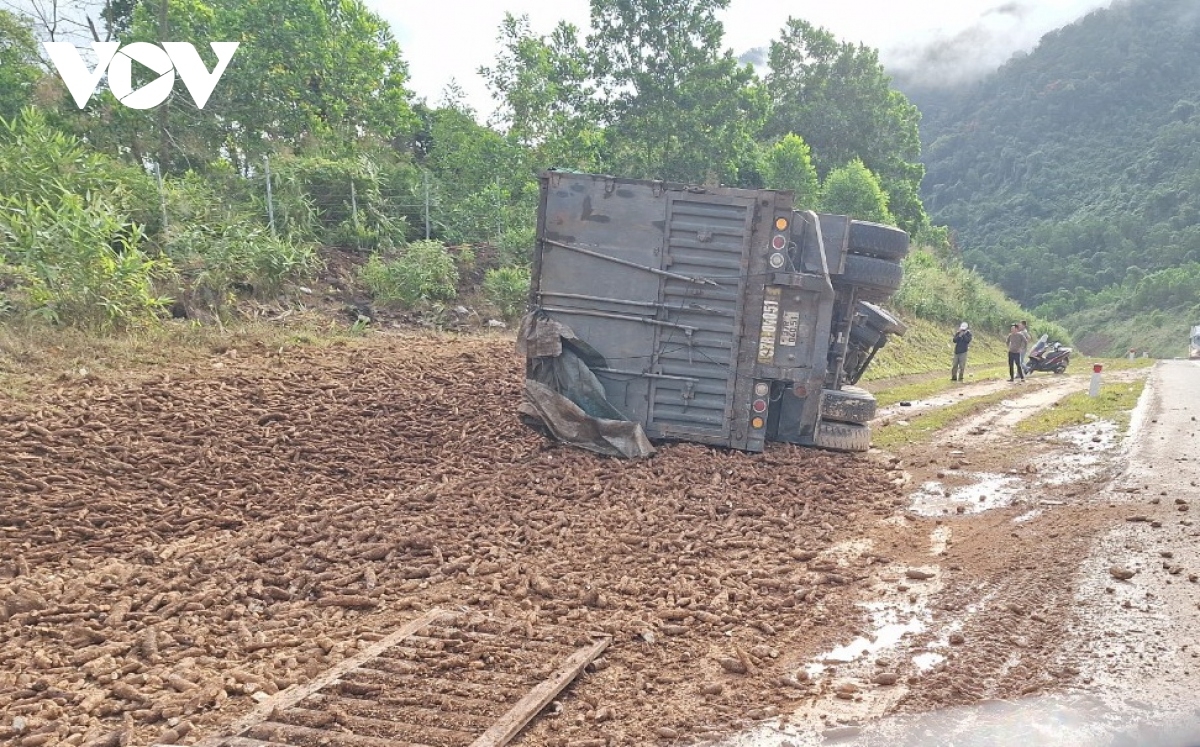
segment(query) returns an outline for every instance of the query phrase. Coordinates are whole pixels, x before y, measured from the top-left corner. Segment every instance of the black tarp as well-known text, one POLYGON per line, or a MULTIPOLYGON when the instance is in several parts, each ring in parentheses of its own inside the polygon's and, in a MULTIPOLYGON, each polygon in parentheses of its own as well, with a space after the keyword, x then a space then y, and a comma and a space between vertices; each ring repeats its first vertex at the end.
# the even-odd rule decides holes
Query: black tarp
POLYGON ((648 456, 655 453, 640 424, 630 420, 607 400, 603 386, 591 368, 605 367, 603 357, 575 335, 571 329, 540 311, 534 311, 523 319, 517 341, 517 352, 527 358, 527 376, 525 384, 525 399, 520 408, 520 413, 526 421, 565 443, 605 455, 633 458, 648 456))

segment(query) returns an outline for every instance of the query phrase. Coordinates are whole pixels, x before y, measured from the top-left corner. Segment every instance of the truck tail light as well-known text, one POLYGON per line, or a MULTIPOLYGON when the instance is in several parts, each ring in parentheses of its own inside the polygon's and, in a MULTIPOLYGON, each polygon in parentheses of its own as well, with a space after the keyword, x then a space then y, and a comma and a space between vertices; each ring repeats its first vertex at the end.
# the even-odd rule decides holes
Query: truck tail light
POLYGON ((752 406, 753 411, 760 414, 766 412, 767 408, 767 403, 765 399, 754 399, 752 406))
POLYGON ((771 244, 773 249, 780 251, 786 247, 787 241, 786 237, 781 235, 777 235, 772 238, 771 244))
POLYGON ((761 429, 765 425, 765 421, 760 417, 755 416, 751 421, 751 426, 755 429, 761 429))
POLYGON ((778 231, 784 231, 788 229, 789 223, 788 219, 784 217, 778 217, 775 222, 775 226, 778 231))

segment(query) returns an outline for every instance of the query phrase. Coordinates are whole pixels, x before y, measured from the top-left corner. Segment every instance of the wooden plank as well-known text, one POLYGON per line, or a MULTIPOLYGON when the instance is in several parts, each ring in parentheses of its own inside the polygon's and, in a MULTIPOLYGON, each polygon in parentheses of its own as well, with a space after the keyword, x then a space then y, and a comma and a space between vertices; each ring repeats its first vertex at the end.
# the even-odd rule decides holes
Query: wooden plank
MULTIPOLYGON (((485 729, 494 723, 495 719, 464 713, 464 709, 460 704, 452 709, 438 709, 426 707, 426 696, 411 696, 406 703, 402 704, 406 717, 420 719, 409 723, 418 724, 427 722, 431 725, 447 727, 462 726, 477 732, 485 729)), ((383 709, 395 708, 396 702, 380 698, 371 700, 340 695, 332 697, 323 693, 318 693, 303 702, 314 707, 336 706, 346 713, 356 716, 368 716, 383 709)), ((475 701, 493 706, 497 704, 475 701)))
MULTIPOLYGON (((291 745, 275 742, 269 742, 243 737, 224 737, 217 740, 218 744, 222 747, 292 747, 291 745)), ((184 745, 152 744, 148 747, 187 747, 184 745)))
POLYGON ((314 744, 351 747, 430 747, 420 743, 408 743, 388 738, 369 737, 347 733, 330 731, 268 721, 254 724, 249 731, 253 735, 259 735, 267 739, 292 738, 314 744))
POLYGON ((292 747, 285 744, 274 742, 268 742, 242 737, 231 737, 225 739, 223 743, 224 747, 292 747))
POLYGON ((603 652, 611 642, 611 638, 604 637, 572 654, 550 677, 531 690, 508 712, 472 743, 471 747, 501 747, 510 741, 548 704, 579 675, 585 667, 603 652))
MULTIPOLYGON (((240 735, 255 725, 268 719, 275 710, 288 708, 325 687, 336 682, 348 673, 410 635, 449 613, 435 607, 353 656, 340 662, 313 680, 303 685, 294 685, 272 696, 257 706, 245 716, 234 723, 230 730, 233 735, 240 735)), ((198 742, 196 747, 220 747, 225 737, 210 737, 198 742)))
MULTIPOLYGON (((390 733, 388 737, 406 740, 436 738, 438 744, 466 744, 476 733, 430 725, 345 713, 341 713, 336 720, 336 724, 346 728, 353 733, 390 733)), ((279 723, 315 728, 326 728, 320 724, 322 718, 335 721, 329 713, 296 706, 274 714, 272 718, 279 723)))

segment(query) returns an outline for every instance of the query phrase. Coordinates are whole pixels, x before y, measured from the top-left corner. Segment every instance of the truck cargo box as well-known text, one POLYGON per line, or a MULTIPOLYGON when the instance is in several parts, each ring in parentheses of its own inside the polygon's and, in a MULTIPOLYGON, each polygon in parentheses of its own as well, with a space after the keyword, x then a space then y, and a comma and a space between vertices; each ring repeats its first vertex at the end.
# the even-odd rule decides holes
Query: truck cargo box
POLYGON ((682 440, 760 452, 768 439, 862 451, 870 441, 864 418, 875 413, 873 398, 848 386, 890 334, 903 333, 902 325, 883 309, 862 303, 862 297, 880 300, 893 293, 900 280, 899 260, 907 250, 907 236, 900 230, 836 216, 794 211, 792 192, 704 187, 552 170, 542 175, 530 301, 532 310, 521 331, 529 381, 542 384, 527 415, 547 426, 547 389, 574 403, 584 416, 612 423, 622 421, 651 440, 682 440), (823 408, 842 420, 821 418, 823 408))

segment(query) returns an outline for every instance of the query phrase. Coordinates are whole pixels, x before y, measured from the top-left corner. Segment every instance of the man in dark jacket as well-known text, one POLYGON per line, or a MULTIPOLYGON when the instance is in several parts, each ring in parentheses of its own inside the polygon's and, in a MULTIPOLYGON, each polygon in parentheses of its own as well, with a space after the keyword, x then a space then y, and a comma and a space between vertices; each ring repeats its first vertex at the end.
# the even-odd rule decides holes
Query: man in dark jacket
POLYGON ((954 381, 962 381, 964 376, 967 357, 968 348, 972 340, 972 334, 967 323, 963 322, 960 326, 959 330, 953 335, 953 342, 955 346, 951 380, 954 381))

